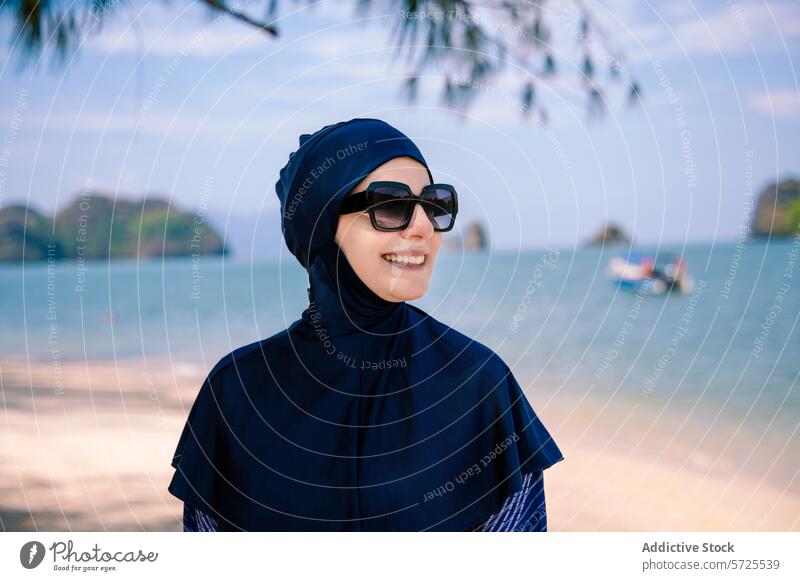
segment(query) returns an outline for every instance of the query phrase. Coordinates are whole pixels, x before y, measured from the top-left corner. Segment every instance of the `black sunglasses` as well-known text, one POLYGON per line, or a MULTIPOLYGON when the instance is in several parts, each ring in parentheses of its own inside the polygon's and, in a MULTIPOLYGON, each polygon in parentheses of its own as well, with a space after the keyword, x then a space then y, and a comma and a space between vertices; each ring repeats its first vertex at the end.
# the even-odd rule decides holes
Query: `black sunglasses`
POLYGON ((341 207, 340 214, 347 214, 368 211, 372 225, 376 230, 389 232, 405 230, 410 223, 416 204, 421 204, 437 232, 444 232, 453 229, 458 207, 456 190, 453 186, 446 184, 433 184, 425 186, 419 196, 415 196, 407 184, 390 181, 376 181, 369 184, 366 190, 358 192, 344 198, 341 207))

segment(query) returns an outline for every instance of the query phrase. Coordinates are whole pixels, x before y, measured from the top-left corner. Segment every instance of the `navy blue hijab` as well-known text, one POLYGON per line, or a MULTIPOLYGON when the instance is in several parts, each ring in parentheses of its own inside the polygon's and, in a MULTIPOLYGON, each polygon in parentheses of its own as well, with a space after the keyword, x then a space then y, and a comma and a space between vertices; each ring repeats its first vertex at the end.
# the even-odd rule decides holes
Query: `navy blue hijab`
POLYGON ((401 132, 379 119, 351 119, 300 137, 299 147, 282 170, 275 189, 280 200, 285 243, 309 273, 309 305, 298 320, 279 334, 231 352, 210 371, 190 412, 171 464, 177 469, 168 490, 187 503, 217 517, 221 530, 274 531, 422 531, 466 531, 475 529, 501 508, 505 499, 521 488, 524 474, 545 469, 564 457, 528 402, 509 368, 492 350, 440 322, 411 304, 383 300, 361 281, 334 240, 341 201, 367 174, 394 157, 407 156, 428 166, 418 148, 401 132))

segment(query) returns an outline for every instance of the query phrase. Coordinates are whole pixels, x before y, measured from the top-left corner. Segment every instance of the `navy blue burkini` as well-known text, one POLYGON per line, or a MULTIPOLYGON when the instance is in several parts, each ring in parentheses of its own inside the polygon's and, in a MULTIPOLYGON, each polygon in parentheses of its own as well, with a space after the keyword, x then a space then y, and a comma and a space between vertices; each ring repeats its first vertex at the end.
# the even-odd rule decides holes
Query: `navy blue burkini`
POLYGON ((367 174, 394 157, 408 156, 428 167, 420 151, 404 134, 379 119, 352 119, 301 136, 299 147, 282 170, 275 188, 281 204, 283 233, 288 247, 309 273, 309 306, 287 330, 227 354, 209 373, 190 412, 171 464, 176 468, 169 492, 218 520, 219 530, 236 531, 473 531, 502 508, 506 499, 522 489, 525 475, 543 470, 564 458, 535 413, 507 365, 492 350, 440 322, 413 305, 382 300, 359 279, 334 240, 342 200, 367 174))

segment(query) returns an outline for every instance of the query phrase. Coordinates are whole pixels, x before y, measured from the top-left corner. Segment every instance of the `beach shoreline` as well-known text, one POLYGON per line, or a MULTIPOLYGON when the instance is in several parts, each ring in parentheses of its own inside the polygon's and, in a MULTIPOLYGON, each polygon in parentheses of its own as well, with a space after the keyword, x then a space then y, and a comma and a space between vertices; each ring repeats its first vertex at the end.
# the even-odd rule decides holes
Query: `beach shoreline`
MULTIPOLYGON (((46 530, 181 531, 182 506, 166 489, 173 471, 169 463, 186 416, 207 370, 186 361, 128 359, 113 361, 29 361, 19 358, 0 359, 3 402, 3 428, 0 432, 0 472, 3 476, 0 512, 3 530, 46 530)), ((800 483, 790 475, 793 446, 771 452, 772 470, 754 471, 749 459, 760 445, 753 434, 736 432, 730 440, 723 429, 697 446, 702 431, 691 426, 678 430, 673 420, 614 402, 576 401, 558 391, 557 396, 538 387, 527 395, 566 457, 544 473, 550 531, 693 530, 800 531, 800 483)))

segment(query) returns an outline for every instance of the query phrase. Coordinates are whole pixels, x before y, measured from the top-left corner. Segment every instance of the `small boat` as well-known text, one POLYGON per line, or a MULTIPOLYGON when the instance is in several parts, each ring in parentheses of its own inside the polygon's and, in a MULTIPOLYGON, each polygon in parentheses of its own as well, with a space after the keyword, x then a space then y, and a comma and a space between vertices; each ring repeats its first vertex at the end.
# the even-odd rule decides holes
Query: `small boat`
POLYGON ((686 271, 686 263, 683 257, 661 253, 655 258, 648 254, 637 252, 633 252, 626 254, 620 254, 611 259, 606 270, 609 277, 622 287, 646 294, 660 295, 673 290, 686 294, 690 293, 694 286, 693 280, 686 271))

